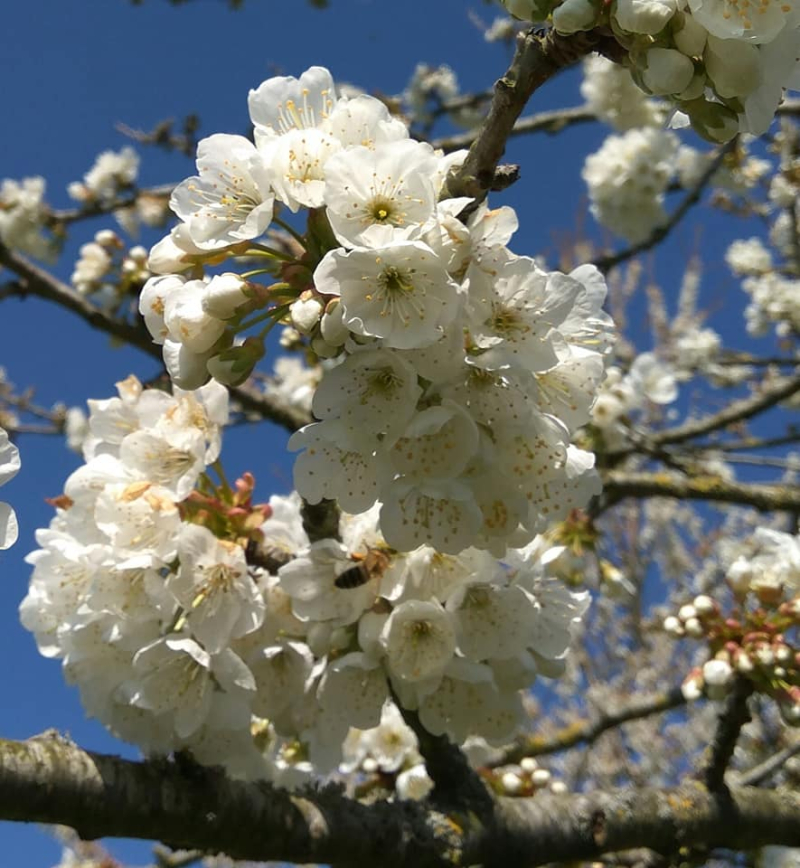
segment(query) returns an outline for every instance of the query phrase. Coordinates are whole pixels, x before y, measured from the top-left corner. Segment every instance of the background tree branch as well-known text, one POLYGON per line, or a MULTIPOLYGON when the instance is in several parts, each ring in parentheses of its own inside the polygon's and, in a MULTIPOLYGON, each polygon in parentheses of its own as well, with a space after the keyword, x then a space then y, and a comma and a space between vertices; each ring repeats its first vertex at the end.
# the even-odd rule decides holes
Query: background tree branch
POLYGON ((681 707, 686 701, 680 688, 676 687, 663 693, 637 698, 613 711, 599 713, 592 719, 575 721, 549 736, 541 736, 534 734, 528 734, 518 740, 517 744, 505 753, 498 765, 518 762, 525 757, 535 757, 549 754, 568 749, 580 744, 591 744, 607 731, 631 721, 640 719, 681 707))

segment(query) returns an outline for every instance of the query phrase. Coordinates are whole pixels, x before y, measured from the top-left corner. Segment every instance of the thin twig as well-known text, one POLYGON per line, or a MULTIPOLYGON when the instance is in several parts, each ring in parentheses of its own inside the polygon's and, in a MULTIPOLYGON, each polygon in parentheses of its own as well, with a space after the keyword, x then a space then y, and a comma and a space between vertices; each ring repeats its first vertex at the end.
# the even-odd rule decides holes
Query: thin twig
POLYGON ((795 366, 800 364, 800 357, 785 357, 781 356, 771 357, 758 357, 744 352, 726 351, 714 360, 716 364, 727 365, 739 365, 757 367, 780 366, 795 366))
POLYGON ((78 208, 57 210, 51 210, 45 219, 48 225, 56 224, 65 225, 81 220, 114 212, 118 210, 135 206, 140 197, 168 199, 177 184, 165 184, 159 186, 135 190, 126 196, 109 201, 95 201, 78 208))
POLYGON ((496 766, 517 763, 526 757, 536 757, 562 751, 578 745, 588 745, 594 743, 605 732, 629 722, 669 711, 683 706, 686 702, 680 688, 672 688, 664 693, 640 698, 612 712, 601 712, 593 719, 571 724, 553 735, 547 737, 532 735, 523 737, 496 762, 491 765, 496 766))
POLYGON ((731 403, 718 413, 655 433, 651 437, 653 442, 662 445, 683 442, 727 427, 750 418, 792 396, 800 390, 800 373, 785 379, 759 393, 731 403))
MULTIPOLYGON (((537 132, 545 132, 549 134, 555 134, 570 126, 597 120, 595 113, 587 106, 579 106, 564 109, 542 112, 517 120, 508 134, 509 138, 537 132)), ((474 142, 478 134, 478 130, 474 129, 460 134, 439 138, 432 142, 433 147, 449 152, 468 147, 474 142)))
POLYGON ((747 786, 759 785, 777 771, 790 759, 800 752, 800 739, 795 744, 787 747, 777 752, 761 763, 743 773, 736 775, 735 780, 736 785, 747 786))
POLYGON ((509 136, 532 94, 543 84, 562 69, 576 62, 609 37, 606 33, 598 31, 561 36, 552 31, 542 36, 533 29, 518 36, 514 58, 504 76, 496 82, 488 114, 475 135, 464 163, 449 176, 445 184, 447 197, 467 196, 479 203, 490 188, 509 136))
POLYGON ((767 438, 752 437, 731 441, 714 443, 688 444, 684 447, 693 451, 735 452, 742 450, 775 448, 786 445, 790 445, 800 442, 800 432, 796 431, 779 437, 767 438))

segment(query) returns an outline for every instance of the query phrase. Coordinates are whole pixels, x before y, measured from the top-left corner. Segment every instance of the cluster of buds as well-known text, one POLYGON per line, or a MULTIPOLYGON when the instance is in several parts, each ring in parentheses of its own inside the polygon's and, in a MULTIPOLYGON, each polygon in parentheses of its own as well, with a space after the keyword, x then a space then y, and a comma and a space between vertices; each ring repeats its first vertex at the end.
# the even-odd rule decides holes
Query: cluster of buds
POLYGON ((144 247, 137 245, 129 248, 116 232, 104 228, 96 233, 93 240, 81 246, 80 256, 75 265, 70 281, 77 291, 86 296, 94 296, 95 301, 107 310, 115 311, 123 299, 137 296, 151 274, 147 266, 148 252, 144 247))
POLYGON ((565 35, 601 28, 612 33, 624 56, 624 64, 636 84, 647 94, 668 98, 679 111, 680 120, 710 141, 725 142, 741 131, 759 135, 767 131, 786 87, 796 87, 796 61, 800 32, 797 13, 792 5, 763 0, 758 4, 721 2, 717 0, 690 0, 686 5, 672 0, 616 0, 607 3, 594 0, 502 0, 514 16, 533 22, 549 20, 557 33, 565 35))
POLYGON ((179 506, 181 520, 206 526, 218 538, 232 541, 244 548, 251 563, 256 563, 263 554, 259 552, 259 544, 263 541, 264 535, 261 526, 272 514, 272 507, 267 503, 252 503, 255 486, 255 477, 247 470, 231 487, 223 480, 221 485, 214 485, 208 476, 204 475, 199 478, 197 486, 179 506))
POLYGON ((700 595, 664 620, 664 630, 674 636, 703 639, 707 642, 711 656, 703 665, 692 669, 682 684, 683 695, 690 701, 704 695, 713 700, 723 700, 733 689, 738 677, 743 677, 752 683, 754 690, 774 698, 785 721, 792 725, 800 724, 800 651, 786 636, 800 621, 800 610, 797 599, 776 602, 773 606, 760 605, 748 609, 743 605, 726 616, 718 603, 706 595, 700 595))
POLYGON ((530 797, 541 791, 546 790, 555 794, 565 793, 568 789, 563 781, 554 780, 550 771, 539 766, 535 758, 531 757, 524 757, 518 764, 506 765, 491 769, 482 769, 482 776, 496 793, 500 795, 516 797, 530 797))

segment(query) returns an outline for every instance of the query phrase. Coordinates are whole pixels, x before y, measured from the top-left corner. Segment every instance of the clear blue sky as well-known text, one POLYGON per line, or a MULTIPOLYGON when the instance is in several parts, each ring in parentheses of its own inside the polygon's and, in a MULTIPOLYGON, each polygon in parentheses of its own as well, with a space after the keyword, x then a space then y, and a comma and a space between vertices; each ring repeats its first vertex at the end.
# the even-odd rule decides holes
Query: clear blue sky
MULTIPOLYGON (((147 0, 140 8, 122 0, 27 0, 5 4, 0 49, 0 79, 4 83, 0 178, 42 174, 48 181, 48 201, 61 208, 69 205, 65 185, 82 177, 100 151, 129 143, 114 129, 117 121, 147 130, 164 118, 199 113, 202 135, 247 130, 246 91, 276 72, 296 75, 312 64, 328 65, 336 79, 393 94, 402 90, 418 60, 452 65, 466 90, 487 88, 504 71, 508 54, 503 46, 486 44, 466 13, 471 10, 490 21, 496 11, 479 0, 406 0, 332 0, 328 11, 313 10, 304 0, 246 0, 243 10, 232 12, 222 0, 197 0, 176 9, 163 0, 147 0)), ((42 500, 57 493, 78 462, 59 439, 22 438, 23 471, 0 495, 14 503, 20 516, 21 537, 16 547, 0 557, 0 737, 24 738, 54 726, 87 748, 136 756, 136 751, 115 741, 96 723, 85 719, 76 691, 63 684, 59 663, 38 657, 33 639, 18 625, 17 607, 26 590, 28 570, 22 559, 34 546, 33 529, 47 524, 53 511, 42 500)), ((70 405, 112 395, 114 382, 133 371, 144 379, 156 372, 155 362, 132 350, 110 350, 107 339, 44 302, 11 300, 0 304, 0 363, 19 387, 34 386, 38 402, 48 405, 60 399, 70 405)), ((518 207, 522 227, 513 245, 516 252, 530 254, 555 250, 555 239, 568 233, 578 220, 590 225, 580 173, 583 156, 598 147, 607 130, 585 124, 554 139, 541 136, 513 144, 507 158, 523 165, 523 181, 494 203, 518 207)), ((283 435, 261 428, 227 434, 230 473, 253 468, 264 496, 286 487, 289 463, 282 455, 283 435)), ((59 847, 38 829, 0 823, 0 860, 3 865, 48 868, 59 860, 59 847)), ((141 183, 161 184, 193 174, 190 160, 151 149, 143 152, 141 183)), ((576 73, 564 75, 535 96, 533 110, 580 103, 576 73)), ((657 265, 659 276, 675 276, 674 266, 695 250, 695 230, 680 230, 657 265)), ((703 242, 711 252, 708 275, 725 292, 738 292, 720 263, 716 229, 706 228, 703 242)), ((56 272, 68 280, 76 250, 100 225, 78 227, 56 272)), ((111 850, 135 865, 149 862, 149 846, 114 843, 111 850)))

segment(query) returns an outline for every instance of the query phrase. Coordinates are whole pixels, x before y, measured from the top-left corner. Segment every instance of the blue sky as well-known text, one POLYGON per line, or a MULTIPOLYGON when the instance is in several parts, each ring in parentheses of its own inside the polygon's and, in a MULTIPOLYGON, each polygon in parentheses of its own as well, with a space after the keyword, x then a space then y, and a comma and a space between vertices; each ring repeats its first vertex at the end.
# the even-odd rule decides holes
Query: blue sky
MULTIPOLYGON (((222 0, 198 0, 176 9, 163 0, 149 0, 135 8, 126 0, 28 0, 5 5, 0 72, 4 85, 3 134, 0 138, 0 179, 42 174, 48 181, 48 200, 57 207, 69 206, 65 185, 82 177, 100 151, 129 143, 114 129, 118 121, 147 130, 165 118, 196 112, 202 120, 201 135, 247 130, 246 91, 274 73, 297 74, 313 64, 328 65, 336 79, 389 93, 401 92, 418 60, 452 65, 464 90, 485 89, 504 71, 509 54, 504 46, 486 44, 467 14, 470 10, 490 21, 495 10, 479 0, 389 3, 384 0, 332 0, 328 11, 312 10, 304 0, 246 0, 243 10, 232 12, 222 0)), ((43 499, 57 494, 79 460, 57 439, 27 437, 20 441, 24 470, 0 494, 17 507, 22 531, 18 546, 0 556, 0 706, 0 737, 24 738, 54 726, 87 748, 135 756, 135 751, 114 741, 97 723, 85 719, 75 691, 63 684, 58 663, 38 657, 33 639, 17 624, 17 607, 26 590, 28 570, 22 559, 34 546, 33 529, 46 525, 53 513, 43 499)), ((133 350, 110 349, 108 339, 45 302, 10 300, 0 305, 0 363, 19 388, 35 386, 38 403, 49 405, 58 400, 72 405, 113 394, 113 383, 133 371, 143 379, 156 373, 156 363, 133 350)), ((512 143, 506 158, 522 164, 522 181, 493 203, 514 205, 520 212, 522 226, 513 244, 518 253, 552 252, 577 223, 590 224, 580 172, 583 156, 598 147, 607 130, 584 124, 556 138, 541 136, 512 143)), ((290 464, 283 454, 284 435, 262 426, 227 434, 229 474, 254 469, 264 500, 273 490, 286 490, 290 464)), ((0 823, 0 848, 6 865, 47 868, 58 861, 60 848, 36 828, 0 823)), ((193 174, 190 160, 151 149, 142 152, 141 184, 163 184, 193 174)), ((697 247, 696 229, 682 227, 654 267, 661 279, 675 280, 677 268, 697 247)), ((579 104, 577 73, 566 73, 535 96, 531 110, 579 104)), ((721 263, 717 223, 705 228, 701 244, 710 252, 707 276, 724 292, 738 292, 721 263)), ((78 248, 101 224, 78 226, 56 270, 67 280, 78 248)), ((149 845, 113 844, 111 850, 135 864, 148 862, 149 845)))

